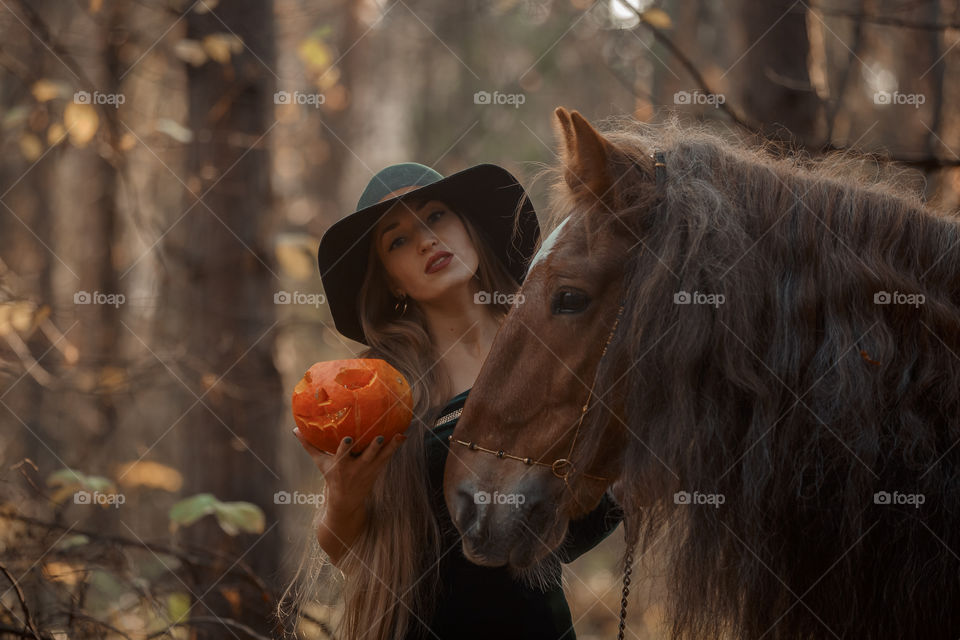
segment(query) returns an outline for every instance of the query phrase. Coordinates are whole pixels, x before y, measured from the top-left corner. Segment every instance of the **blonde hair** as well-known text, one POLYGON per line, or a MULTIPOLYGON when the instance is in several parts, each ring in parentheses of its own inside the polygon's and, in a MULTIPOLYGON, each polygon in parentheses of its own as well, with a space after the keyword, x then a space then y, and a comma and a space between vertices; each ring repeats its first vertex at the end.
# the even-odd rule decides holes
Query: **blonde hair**
MULTIPOLYGON (((366 507, 366 527, 341 560, 344 608, 338 631, 344 639, 397 640, 406 636, 418 620, 428 625, 435 609, 439 580, 438 565, 442 552, 442 534, 430 500, 425 439, 432 436, 432 426, 454 390, 448 376, 436 366, 439 356, 428 332, 425 315, 412 298, 402 316, 395 308, 396 300, 387 284, 386 271, 372 242, 365 277, 359 292, 358 309, 368 346, 357 358, 383 358, 403 374, 411 384, 415 415, 407 432, 408 440, 395 452, 376 481, 366 507)), ((468 218, 455 209, 480 257, 475 277, 480 290, 514 293, 520 286, 468 218)), ((328 557, 321 552, 303 555, 297 573, 278 605, 278 616, 284 620, 283 602, 307 564, 312 565, 294 598, 294 630, 303 615, 302 607, 315 598, 328 557)), ((489 311, 499 323, 510 309, 507 303, 492 303, 489 311)), ((314 523, 324 516, 322 507, 314 523)))

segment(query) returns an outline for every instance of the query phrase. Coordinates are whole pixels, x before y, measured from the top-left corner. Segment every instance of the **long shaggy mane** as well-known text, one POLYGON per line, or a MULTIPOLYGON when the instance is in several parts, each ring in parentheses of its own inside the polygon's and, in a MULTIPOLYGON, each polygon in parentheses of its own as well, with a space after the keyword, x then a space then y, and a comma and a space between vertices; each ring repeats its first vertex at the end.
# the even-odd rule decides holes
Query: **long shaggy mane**
MULTIPOLYGON (((957 638, 960 632, 960 229, 956 215, 928 208, 904 186, 904 175, 879 175, 876 166, 848 154, 817 160, 734 142, 678 124, 648 125, 615 121, 600 129, 623 157, 641 161, 656 149, 665 152, 666 178, 657 208, 650 209, 652 182, 636 170, 616 182, 611 211, 578 211, 573 196, 560 187, 552 224, 571 213, 626 224, 639 240, 625 268, 626 304, 610 358, 601 371, 608 384, 628 366, 626 420, 632 433, 620 486, 629 526, 640 533, 640 552, 654 541, 666 546, 669 621, 673 638, 957 638), (677 304, 674 295, 683 292, 714 303, 677 304)), ((631 171, 630 163, 620 162, 617 172, 631 171)))

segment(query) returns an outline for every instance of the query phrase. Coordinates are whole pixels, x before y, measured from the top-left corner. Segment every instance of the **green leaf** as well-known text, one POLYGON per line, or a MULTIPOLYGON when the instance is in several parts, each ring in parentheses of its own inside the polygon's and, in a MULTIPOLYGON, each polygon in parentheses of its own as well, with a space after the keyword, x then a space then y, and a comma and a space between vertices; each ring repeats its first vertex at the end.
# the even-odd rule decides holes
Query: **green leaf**
POLYGON ((168 595, 167 602, 167 613, 171 623, 174 623, 186 619, 191 607, 191 602, 189 594, 182 592, 176 592, 168 595))
POLYGON ((47 478, 48 487, 57 487, 51 498, 57 505, 78 491, 82 490, 90 492, 114 493, 114 485, 110 479, 100 476, 86 475, 81 472, 69 468, 65 468, 50 474, 47 478))
POLYGON ((263 533, 265 525, 265 516, 263 512, 258 506, 248 502, 231 502, 229 503, 219 503, 216 507, 216 517, 222 529, 229 535, 233 536, 242 531, 248 533, 263 533))
POLYGON ((86 487, 92 491, 99 491, 105 493, 112 493, 113 484, 111 480, 100 476, 86 476, 86 487))
POLYGON ((89 539, 87 536, 80 534, 68 536, 59 541, 55 546, 59 550, 66 550, 74 547, 83 545, 88 543, 89 539))
POLYGON ((315 28, 309 35, 309 37, 320 39, 324 39, 333 35, 332 25, 328 24, 324 24, 319 27, 315 28))
POLYGON ((120 597, 127 593, 131 593, 123 582, 111 573, 103 569, 95 568, 90 571, 90 576, 89 581, 93 591, 102 596, 103 601, 108 602, 114 602, 118 601, 120 597))
POLYGON ((171 521, 178 526, 188 526, 204 516, 213 513, 218 500, 211 493, 201 493, 185 499, 178 502, 171 507, 169 514, 171 521))
POLYGON ((26 121, 30 112, 30 108, 22 105, 11 108, 4 113, 2 119, 2 128, 5 130, 18 126, 26 121))
POLYGON ((221 502, 211 493, 201 493, 178 502, 170 510, 170 518, 175 526, 189 526, 204 516, 211 514, 215 515, 220 526, 227 534, 233 536, 241 532, 256 533, 262 533, 265 526, 265 515, 259 507, 249 502, 221 502))
POLYGON ((85 479, 83 474, 72 469, 66 468, 53 472, 47 479, 47 486, 61 486, 83 484, 85 479))

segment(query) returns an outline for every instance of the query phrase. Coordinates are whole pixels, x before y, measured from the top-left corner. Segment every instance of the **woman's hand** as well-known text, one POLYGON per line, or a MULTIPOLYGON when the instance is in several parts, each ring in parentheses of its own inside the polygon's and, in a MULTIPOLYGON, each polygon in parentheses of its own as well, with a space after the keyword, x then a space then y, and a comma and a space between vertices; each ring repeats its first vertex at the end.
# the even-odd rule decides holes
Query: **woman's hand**
POLYGON ((382 436, 378 436, 368 447, 358 454, 351 451, 353 443, 352 438, 347 437, 342 440, 335 454, 331 454, 315 447, 305 440, 297 427, 292 431, 310 455, 325 478, 327 489, 327 512, 350 514, 363 507, 376 479, 382 471, 389 459, 407 437, 401 434, 395 435, 388 444, 382 436))

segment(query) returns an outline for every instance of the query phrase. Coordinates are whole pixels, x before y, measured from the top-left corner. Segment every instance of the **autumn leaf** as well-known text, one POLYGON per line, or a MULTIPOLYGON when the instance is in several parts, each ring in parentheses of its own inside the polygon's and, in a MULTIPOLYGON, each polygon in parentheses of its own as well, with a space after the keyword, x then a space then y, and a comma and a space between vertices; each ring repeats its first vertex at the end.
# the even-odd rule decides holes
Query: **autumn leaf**
POLYGON ((52 124, 47 131, 47 143, 52 146, 58 144, 64 140, 67 135, 66 130, 61 123, 57 122, 52 124))
POLYGON ((277 236, 274 249, 277 262, 285 273, 296 280, 305 281, 313 275, 315 268, 314 248, 317 241, 311 236, 304 234, 282 233, 277 236))
POLYGON ((652 8, 642 12, 641 17, 642 21, 654 27, 661 29, 668 29, 672 28, 672 21, 669 15, 664 10, 657 8, 652 8))
POLYGON ((69 89, 62 83, 46 79, 42 79, 35 82, 31 87, 31 93, 38 102, 45 102, 61 96, 69 95, 69 89))
POLYGON ((99 126, 99 117, 94 107, 89 104, 72 102, 67 104, 64 113, 64 122, 72 144, 77 147, 84 147, 94 136, 99 126))
POLYGON ((304 40, 298 45, 297 50, 298 56, 310 69, 315 70, 324 71, 331 65, 333 58, 332 53, 327 45, 317 38, 310 37, 304 40))
POLYGON ((175 468, 153 461, 137 460, 120 465, 117 470, 117 483, 125 487, 143 487, 154 488, 172 492, 180 491, 183 481, 182 474, 175 468))
POLYGON ((19 145, 20 151, 24 158, 29 162, 35 162, 42 154, 44 149, 44 145, 37 136, 30 134, 22 134, 19 140, 19 145))
POLYGON ((207 60, 207 54, 203 46, 199 41, 187 38, 183 38, 176 43, 173 48, 174 54, 180 59, 196 67, 203 65, 207 60))
POLYGON ((216 33, 204 37, 202 44, 203 49, 210 58, 222 64, 227 64, 230 60, 231 54, 238 53, 243 50, 243 41, 237 36, 227 33, 216 33))
POLYGON ((165 118, 160 118, 155 126, 156 130, 169 136, 175 140, 185 144, 193 140, 193 131, 190 129, 172 120, 165 118))
POLYGON ((58 582, 72 586, 85 578, 87 574, 87 569, 82 566, 76 566, 67 562, 57 561, 48 561, 43 564, 42 569, 43 574, 46 579, 54 582, 58 582))

